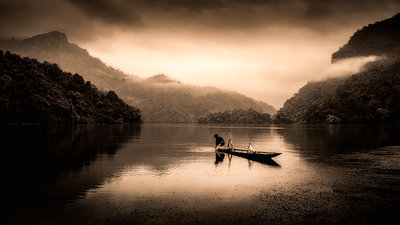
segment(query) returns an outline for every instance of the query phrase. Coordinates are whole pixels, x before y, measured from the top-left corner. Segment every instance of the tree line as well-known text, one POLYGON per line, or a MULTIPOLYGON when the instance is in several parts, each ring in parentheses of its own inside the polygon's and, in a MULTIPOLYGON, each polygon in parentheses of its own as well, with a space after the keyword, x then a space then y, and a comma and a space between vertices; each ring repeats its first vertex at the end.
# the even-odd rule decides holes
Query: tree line
POLYGON ((133 122, 137 123, 141 121, 141 111, 123 102, 113 91, 104 92, 100 91, 88 81, 85 82, 83 78, 78 74, 73 74, 64 72, 55 64, 46 62, 40 63, 35 59, 23 57, 7 52, 0 51, 0 122, 5 123, 129 123, 133 122))
POLYGON ((212 113, 205 116, 201 117, 198 119, 198 123, 204 124, 204 123, 227 124, 258 124, 267 125, 272 123, 271 115, 267 113, 262 113, 255 110, 251 108, 250 108, 246 110, 240 109, 229 111, 212 113))

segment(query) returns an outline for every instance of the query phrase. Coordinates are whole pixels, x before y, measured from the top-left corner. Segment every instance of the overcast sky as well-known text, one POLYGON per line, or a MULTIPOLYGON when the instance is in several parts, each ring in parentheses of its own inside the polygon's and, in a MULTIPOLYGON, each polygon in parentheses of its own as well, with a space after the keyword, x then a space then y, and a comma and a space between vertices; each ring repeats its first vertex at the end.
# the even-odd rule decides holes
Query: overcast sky
POLYGON ((70 41, 76 43, 108 64, 125 72, 145 77, 161 73, 189 84, 214 86, 242 93, 280 108, 286 99, 290 97, 309 80, 314 80, 329 71, 331 54, 344 44, 355 31, 363 26, 392 16, 400 11, 400 0, 286 0, 105 0, 38 0, 32 1, 8 0, 0 0, 0 36, 8 38, 12 37, 23 38, 55 30, 66 33, 70 41))

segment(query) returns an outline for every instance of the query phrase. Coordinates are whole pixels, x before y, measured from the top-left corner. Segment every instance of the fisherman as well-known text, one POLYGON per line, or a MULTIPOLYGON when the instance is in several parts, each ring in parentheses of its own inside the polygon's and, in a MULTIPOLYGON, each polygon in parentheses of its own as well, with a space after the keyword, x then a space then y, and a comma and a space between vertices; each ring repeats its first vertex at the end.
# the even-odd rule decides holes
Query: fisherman
POLYGON ((217 134, 216 135, 215 133, 214 138, 216 138, 216 145, 215 143, 216 147, 214 148, 217 148, 221 146, 224 146, 225 144, 224 139, 217 134))

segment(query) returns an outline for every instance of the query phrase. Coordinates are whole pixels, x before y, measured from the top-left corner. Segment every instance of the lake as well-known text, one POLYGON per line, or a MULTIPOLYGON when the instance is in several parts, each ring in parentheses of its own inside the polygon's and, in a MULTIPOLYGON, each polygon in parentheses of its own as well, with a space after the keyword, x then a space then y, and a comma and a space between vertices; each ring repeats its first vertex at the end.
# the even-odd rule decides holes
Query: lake
POLYGON ((126 125, 30 126, 4 126, 0 128, 2 144, 6 215, 7 224, 397 224, 400 219, 400 137, 399 127, 371 125, 301 125, 260 127, 164 124, 144 124, 140 126, 126 125), (282 152, 272 163, 261 163, 234 156, 230 159, 226 156, 223 161, 217 161, 213 148, 215 132, 227 139, 229 133, 235 146, 247 147, 250 141, 258 151, 282 152))

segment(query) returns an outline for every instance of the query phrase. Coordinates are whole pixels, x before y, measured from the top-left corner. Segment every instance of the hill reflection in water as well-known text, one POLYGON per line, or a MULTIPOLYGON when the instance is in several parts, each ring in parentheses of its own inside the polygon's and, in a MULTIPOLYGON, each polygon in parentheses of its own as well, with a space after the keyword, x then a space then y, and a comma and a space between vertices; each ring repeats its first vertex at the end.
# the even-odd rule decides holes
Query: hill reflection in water
POLYGON ((61 213, 66 204, 84 196, 87 190, 98 187, 110 173, 96 173, 88 177, 68 183, 73 177, 91 166, 94 161, 105 160, 112 160, 124 141, 140 137, 140 126, 134 125, 86 125, 66 126, 60 125, 54 126, 25 125, 21 126, 9 126, 1 127, 0 132, 2 139, 2 156, 7 160, 2 164, 8 169, 4 179, 8 181, 6 188, 7 192, 6 204, 14 217, 22 220, 22 217, 13 215, 28 210, 40 215, 52 216, 61 213))
MULTIPOLYGON (((14 222, 37 224, 106 224, 110 222, 117 224, 137 223, 142 224, 179 222, 184 224, 203 223, 209 224, 236 223, 243 221, 291 224, 292 220, 313 223, 326 220, 331 224, 349 223, 354 224, 372 224, 378 221, 378 213, 389 219, 395 218, 394 207, 400 201, 396 191, 400 186, 400 179, 395 172, 400 170, 398 163, 400 156, 396 128, 386 127, 339 126, 242 127, 237 126, 178 125, 145 124, 140 127, 128 126, 101 126, 53 127, 7 127, 1 131, 7 141, 5 157, 18 160, 18 169, 12 169, 7 178, 12 183, 8 203, 12 206, 14 222), (244 147, 251 141, 257 150, 281 152, 280 156, 274 158, 275 163, 260 163, 237 157, 230 160, 227 156, 216 164, 213 134, 218 133, 226 138, 230 131, 235 146, 244 147), (220 209, 227 208, 228 212, 221 214, 220 209), (251 216, 256 212, 258 217, 251 216)), ((15 168, 15 161, 7 164, 8 168, 15 168)))

